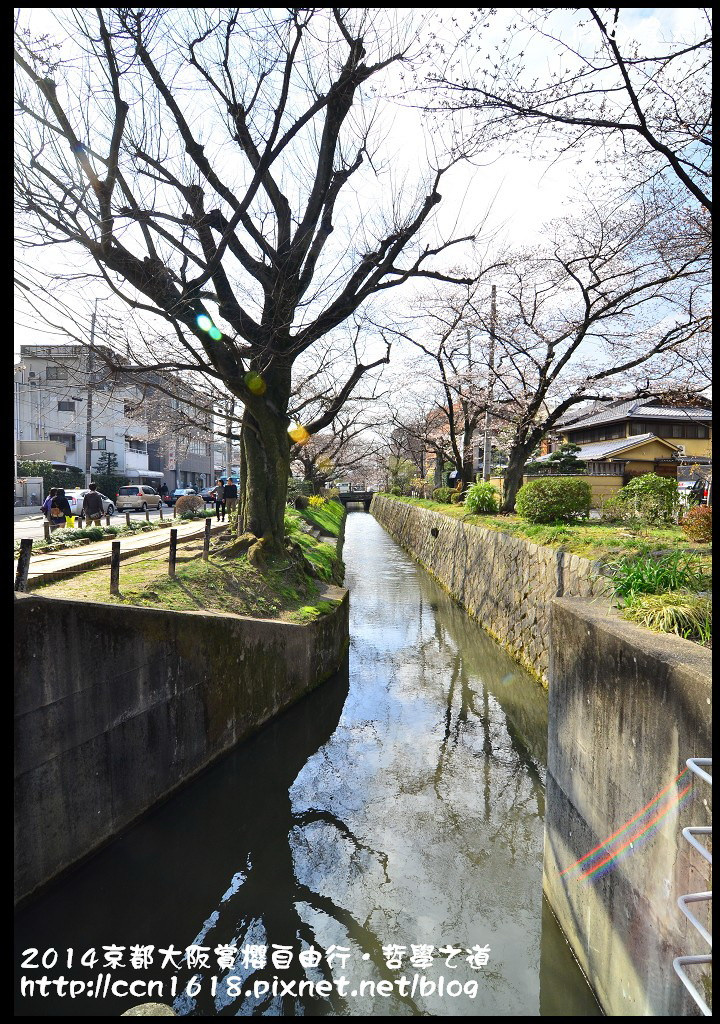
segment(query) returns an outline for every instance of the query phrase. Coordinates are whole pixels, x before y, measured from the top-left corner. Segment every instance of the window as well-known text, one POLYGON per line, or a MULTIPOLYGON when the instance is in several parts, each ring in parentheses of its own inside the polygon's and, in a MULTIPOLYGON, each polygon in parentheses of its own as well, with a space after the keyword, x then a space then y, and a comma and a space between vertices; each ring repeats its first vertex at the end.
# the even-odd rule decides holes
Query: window
POLYGON ((106 451, 106 437, 94 436, 91 441, 91 446, 93 450, 97 450, 106 451))
POLYGON ((54 365, 49 365, 46 369, 46 380, 64 381, 68 380, 68 372, 67 367, 54 365))
POLYGON ((135 438, 126 437, 126 449, 131 452, 142 454, 147 454, 147 441, 135 438))
POLYGON ((58 401, 58 412, 68 412, 75 413, 75 402, 71 401, 58 401))
POLYGON ((55 433, 48 433, 48 440, 55 441, 65 444, 66 450, 68 452, 75 452, 75 435, 55 433))

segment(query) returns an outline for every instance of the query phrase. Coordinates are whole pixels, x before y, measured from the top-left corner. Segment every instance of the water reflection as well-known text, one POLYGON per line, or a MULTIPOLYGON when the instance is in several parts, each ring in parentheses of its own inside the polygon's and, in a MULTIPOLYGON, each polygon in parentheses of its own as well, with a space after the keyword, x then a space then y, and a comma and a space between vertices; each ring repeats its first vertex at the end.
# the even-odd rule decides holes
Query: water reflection
MULTIPOLYGON (((547 721, 545 694, 387 536, 370 516, 360 512, 349 515, 344 555, 351 592, 351 644, 349 671, 328 682, 157 810, 18 917, 18 948, 152 944, 156 947, 218 946, 292 946, 294 957, 286 969, 240 957, 229 970, 218 970, 212 954, 209 968, 150 969, 145 976, 179 979, 173 1005, 180 1015, 536 1015, 540 1013, 592 1015, 598 1012, 551 919, 543 918, 541 900, 542 825, 547 721), (404 974, 426 977, 424 993, 356 994, 363 982, 396 981, 403 972, 386 965, 387 946, 402 946, 404 974), (320 1000, 291 986, 291 982, 347 977, 346 991, 320 1000), (466 960, 474 945, 491 946, 488 965, 481 969, 466 960), (539 977, 562 964, 564 982, 550 993, 539 977), (302 966, 297 950, 311 948, 325 955, 316 966, 302 966), (439 977, 459 983, 460 994, 439 996, 439 977), (237 995, 222 982, 229 974, 243 979, 237 995), (419 947, 433 947, 426 968, 413 965, 423 962, 419 947), (182 990, 194 974, 199 982, 188 994, 182 990), (332 970, 325 959, 336 951, 332 970)), ((117 1015, 140 1000, 130 997, 73 1004, 73 1015, 117 1015)), ((22 1000, 16 1015, 68 1015, 67 999, 22 1000)))

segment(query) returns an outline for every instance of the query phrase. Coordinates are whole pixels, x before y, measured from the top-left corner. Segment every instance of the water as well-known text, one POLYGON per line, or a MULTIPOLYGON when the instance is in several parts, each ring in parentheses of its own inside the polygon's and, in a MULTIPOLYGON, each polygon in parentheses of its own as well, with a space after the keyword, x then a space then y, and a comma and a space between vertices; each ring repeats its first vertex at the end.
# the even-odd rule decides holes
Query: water
POLYGON ((599 1010, 541 895, 547 708, 546 694, 411 561, 368 514, 357 512, 348 516, 344 554, 351 597, 350 666, 220 762, 18 915, 17 951, 58 949, 58 967, 21 971, 26 978, 65 976, 94 985, 72 999, 55 993, 18 999, 16 1015, 117 1015, 149 999, 171 1003, 179 1015, 362 1015, 599 1015, 599 1010), (294 957, 288 969, 237 964, 230 970, 218 969, 213 949, 233 942, 238 946, 291 946, 294 957), (152 946, 153 963, 135 970, 102 966, 103 946, 126 946, 152 946), (209 967, 162 969, 158 949, 194 944, 209 947, 209 967), (334 959, 333 965, 300 966, 297 951, 310 947, 334 959), (308 991, 307 981, 336 981, 329 999, 308 991), (388 956, 388 945, 406 947, 398 968, 388 956), (81 955, 95 947, 100 962, 79 967, 81 955), (467 962, 477 946, 487 950, 487 963, 467 962), (103 998, 104 977, 121 984, 103 998), (67 948, 74 949, 72 967, 67 970, 67 948), (149 979, 162 983, 146 996, 149 979), (121 985, 140 981, 131 995, 121 985), (93 992, 101 973, 101 995, 93 992))

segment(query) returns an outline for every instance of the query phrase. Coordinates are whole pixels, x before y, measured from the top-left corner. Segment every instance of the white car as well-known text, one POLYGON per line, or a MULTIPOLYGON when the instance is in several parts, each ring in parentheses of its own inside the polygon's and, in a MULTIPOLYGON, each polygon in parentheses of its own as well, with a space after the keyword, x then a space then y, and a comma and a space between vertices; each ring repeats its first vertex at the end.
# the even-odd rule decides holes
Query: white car
MULTIPOLYGON (((79 489, 67 490, 65 494, 70 506, 72 515, 79 516, 82 511, 84 496, 89 493, 89 489, 79 489)), ((115 511, 115 506, 114 502, 102 493, 98 491, 102 500, 103 506, 103 514, 112 516, 115 511)))

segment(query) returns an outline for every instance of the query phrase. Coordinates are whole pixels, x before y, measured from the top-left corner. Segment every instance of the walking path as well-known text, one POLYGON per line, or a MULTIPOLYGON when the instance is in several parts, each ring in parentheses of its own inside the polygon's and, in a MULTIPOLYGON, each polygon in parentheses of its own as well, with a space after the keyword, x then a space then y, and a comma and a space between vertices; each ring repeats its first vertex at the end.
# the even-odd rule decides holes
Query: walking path
MULTIPOLYGON (((110 539, 56 553, 40 553, 31 557, 28 579, 28 589, 41 582, 110 564, 112 547, 112 537, 110 539)), ((151 533, 143 533, 120 538, 120 560, 145 552, 169 546, 170 534, 169 529, 162 529, 151 533)), ((205 527, 204 520, 177 523, 178 544, 201 537, 205 527)), ((229 523, 212 521, 210 533, 213 535, 229 529, 229 523)))

